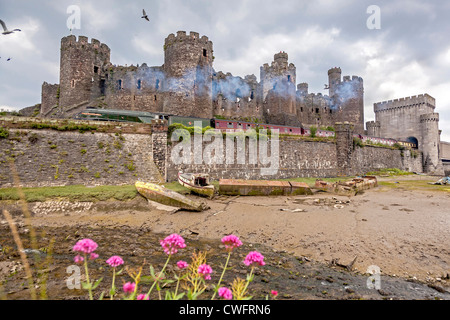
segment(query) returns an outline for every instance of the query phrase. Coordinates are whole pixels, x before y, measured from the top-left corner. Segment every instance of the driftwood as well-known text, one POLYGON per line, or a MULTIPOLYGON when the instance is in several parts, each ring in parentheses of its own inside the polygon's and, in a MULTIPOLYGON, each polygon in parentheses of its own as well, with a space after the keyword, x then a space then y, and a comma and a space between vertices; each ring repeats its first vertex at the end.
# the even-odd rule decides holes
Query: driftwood
POLYGON ((353 267, 357 259, 357 256, 347 265, 340 263, 338 258, 336 258, 332 259, 331 264, 333 266, 337 266, 345 269, 349 271, 352 271, 353 269, 353 267))

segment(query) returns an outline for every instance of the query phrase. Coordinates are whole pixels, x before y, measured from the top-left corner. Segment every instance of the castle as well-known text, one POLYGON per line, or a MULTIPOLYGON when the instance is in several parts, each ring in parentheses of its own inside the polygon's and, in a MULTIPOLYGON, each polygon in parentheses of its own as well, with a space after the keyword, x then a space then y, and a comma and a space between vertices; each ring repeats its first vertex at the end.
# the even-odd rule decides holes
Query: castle
POLYGON ((412 142, 416 144, 418 148, 422 153, 424 172, 430 173, 434 173, 439 175, 444 173, 443 162, 442 164, 443 153, 447 151, 448 146, 440 141, 439 118, 439 114, 434 112, 436 103, 435 99, 427 94, 423 94, 416 96, 403 98, 380 102, 374 104, 375 121, 366 122, 367 131, 368 135, 379 137, 390 137, 399 140, 412 142))
POLYGON ((336 121, 348 121, 354 123, 356 132, 364 133, 364 91, 362 78, 355 76, 341 76, 341 68, 333 68, 328 71, 328 83, 329 95, 308 93, 308 83, 301 83, 296 86, 296 66, 288 61, 288 54, 284 52, 275 53, 271 66, 267 63, 260 67, 260 83, 254 75, 248 75, 243 78, 230 73, 216 72, 213 67, 213 43, 205 36, 200 37, 198 33, 179 31, 175 34, 170 34, 164 41, 164 65, 150 67, 146 65, 116 66, 110 62, 110 47, 94 39, 89 42, 87 37, 70 35, 61 39, 60 72, 60 84, 42 84, 41 117, 69 118, 87 106, 93 106, 102 108, 157 112, 204 118, 212 118, 217 116, 229 119, 250 119, 268 123, 297 126, 333 126, 336 121))
POLYGON ((449 153, 449 145, 440 143, 439 115, 434 113, 435 99, 428 95, 392 100, 374 104, 376 120, 367 123, 364 131, 364 91, 363 78, 356 76, 342 76, 341 68, 335 67, 328 70, 328 95, 309 93, 307 83, 297 84, 296 66, 288 61, 288 54, 284 52, 275 53, 273 62, 260 66, 260 81, 253 75, 248 75, 244 78, 213 69, 213 43, 206 37, 194 32, 179 31, 164 40, 164 65, 150 67, 145 63, 141 65, 117 66, 110 62, 110 48, 96 39, 88 41, 88 37, 71 35, 61 38, 60 71, 60 84, 43 83, 40 116, 54 118, 70 118, 88 106, 102 108, 157 112, 193 117, 208 118, 218 117, 227 119, 248 120, 282 125, 299 126, 333 127, 336 122, 349 122, 353 124, 355 133, 384 138, 391 138, 415 142, 422 153, 424 172, 439 174, 443 173, 441 157, 443 153, 449 153))

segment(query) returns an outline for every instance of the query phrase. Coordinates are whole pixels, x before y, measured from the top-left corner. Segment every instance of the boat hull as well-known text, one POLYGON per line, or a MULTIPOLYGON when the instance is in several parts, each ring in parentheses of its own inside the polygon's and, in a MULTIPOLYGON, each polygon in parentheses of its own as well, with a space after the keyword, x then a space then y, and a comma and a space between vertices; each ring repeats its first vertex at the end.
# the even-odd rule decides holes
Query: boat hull
POLYGON ((135 184, 137 191, 143 196, 148 199, 165 205, 179 208, 190 211, 203 211, 210 208, 203 203, 192 200, 176 192, 159 185, 151 183, 146 183, 138 181, 135 184))
POLYGON ((201 186, 195 185, 190 177, 193 176, 190 174, 179 174, 178 177, 178 182, 183 186, 187 188, 193 192, 193 193, 210 198, 214 196, 215 191, 215 187, 212 185, 201 186))

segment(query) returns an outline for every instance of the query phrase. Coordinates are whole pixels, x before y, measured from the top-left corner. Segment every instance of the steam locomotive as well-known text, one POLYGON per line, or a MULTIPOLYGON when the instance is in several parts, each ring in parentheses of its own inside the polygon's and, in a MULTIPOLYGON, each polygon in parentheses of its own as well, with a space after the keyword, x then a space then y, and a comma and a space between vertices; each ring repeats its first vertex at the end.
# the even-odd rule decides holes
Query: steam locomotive
MULTIPOLYGON (((202 127, 209 127, 225 131, 242 129, 243 130, 260 128, 258 129, 279 130, 279 134, 307 136, 311 135, 311 128, 289 126, 259 123, 243 121, 212 118, 211 119, 191 117, 185 117, 164 113, 106 109, 100 109, 89 107, 74 116, 74 119, 79 120, 104 121, 127 122, 149 123, 153 120, 158 119, 163 120, 167 120, 169 125, 177 123, 190 127, 200 122, 202 127)), ((405 147, 412 148, 418 148, 416 143, 404 141, 399 141, 394 139, 374 137, 357 134, 353 134, 353 138, 359 138, 364 143, 377 143, 392 146, 397 143, 405 147)), ((317 137, 335 137, 335 131, 317 129, 315 135, 317 137)))

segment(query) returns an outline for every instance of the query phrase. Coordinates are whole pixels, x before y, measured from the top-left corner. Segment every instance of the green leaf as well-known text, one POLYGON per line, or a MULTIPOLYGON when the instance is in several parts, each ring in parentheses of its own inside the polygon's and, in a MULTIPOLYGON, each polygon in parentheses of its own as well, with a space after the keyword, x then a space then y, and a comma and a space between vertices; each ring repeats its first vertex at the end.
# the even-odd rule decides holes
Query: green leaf
POLYGON ((182 298, 184 298, 182 297, 186 294, 184 292, 179 294, 173 299, 176 300, 180 300, 182 298))
POLYGON ((92 288, 92 290, 95 290, 101 282, 103 278, 99 278, 101 279, 96 280, 92 288))
POLYGON ((85 282, 81 282, 82 286, 83 289, 88 290, 93 286, 89 283, 85 282))
POLYGON ((120 271, 116 272, 116 275, 120 275, 123 271, 124 270, 123 267, 120 271))

